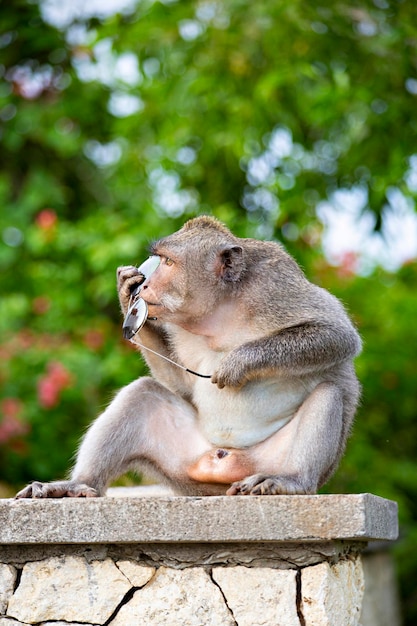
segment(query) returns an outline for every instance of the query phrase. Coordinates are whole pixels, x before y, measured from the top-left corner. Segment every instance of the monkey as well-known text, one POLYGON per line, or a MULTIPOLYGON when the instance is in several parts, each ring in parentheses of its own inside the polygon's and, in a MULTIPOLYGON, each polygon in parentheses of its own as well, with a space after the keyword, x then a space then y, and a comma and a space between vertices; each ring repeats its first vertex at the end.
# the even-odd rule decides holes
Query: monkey
POLYGON ((151 244, 151 255, 157 257, 157 267, 147 278, 133 265, 117 268, 117 288, 122 312, 126 316, 133 292, 141 285, 140 297, 146 303, 148 316, 143 326, 133 337, 149 368, 149 375, 138 378, 120 390, 102 414, 93 422, 83 439, 69 480, 46 483, 33 482, 17 494, 16 498, 73 497, 103 497, 110 482, 132 469, 146 473, 172 488, 176 494, 202 496, 225 495, 274 495, 315 494, 335 472, 345 449, 360 396, 360 386, 354 368, 354 359, 361 351, 361 339, 340 300, 321 287, 310 282, 296 261, 279 242, 237 237, 222 223, 212 216, 200 216, 187 221, 179 230, 151 244))

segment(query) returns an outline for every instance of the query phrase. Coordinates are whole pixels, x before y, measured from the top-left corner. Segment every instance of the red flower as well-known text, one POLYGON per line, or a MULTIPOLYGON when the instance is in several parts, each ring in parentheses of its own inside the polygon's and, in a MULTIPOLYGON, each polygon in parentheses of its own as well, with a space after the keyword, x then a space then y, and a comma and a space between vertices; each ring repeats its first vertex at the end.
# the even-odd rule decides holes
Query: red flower
POLYGON ((38 397, 40 405, 44 408, 49 409, 53 408, 58 405, 62 390, 71 386, 72 380, 71 374, 60 362, 50 362, 48 365, 47 372, 38 382, 38 397))
POLYGON ((56 226, 58 219, 56 212, 52 209, 48 208, 44 208, 46 209, 41 210, 36 217, 35 221, 38 227, 45 231, 51 231, 56 226))

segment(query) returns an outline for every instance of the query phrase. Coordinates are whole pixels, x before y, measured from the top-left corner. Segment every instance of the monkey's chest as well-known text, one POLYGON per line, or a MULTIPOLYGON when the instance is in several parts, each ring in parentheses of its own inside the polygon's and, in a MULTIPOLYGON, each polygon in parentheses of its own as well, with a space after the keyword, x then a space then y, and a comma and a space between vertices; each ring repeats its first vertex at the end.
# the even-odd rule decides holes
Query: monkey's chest
POLYGON ((202 380, 196 383, 193 399, 198 411, 200 427, 208 439, 214 446, 235 447, 239 448, 251 446, 263 441, 288 423, 308 394, 306 387, 297 382, 270 380, 258 381, 249 383, 239 390, 233 390, 229 388, 219 389, 209 381, 202 380))

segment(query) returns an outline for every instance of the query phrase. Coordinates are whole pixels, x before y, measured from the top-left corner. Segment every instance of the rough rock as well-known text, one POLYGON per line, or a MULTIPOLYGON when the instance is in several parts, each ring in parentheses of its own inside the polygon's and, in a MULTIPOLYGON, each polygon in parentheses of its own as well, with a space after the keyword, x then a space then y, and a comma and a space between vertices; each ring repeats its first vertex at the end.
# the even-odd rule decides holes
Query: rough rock
POLYGON ((285 624, 285 626, 301 626, 297 615, 296 602, 296 570, 280 570, 268 568, 249 568, 242 566, 229 568, 214 568, 213 573, 213 578, 220 587, 226 599, 227 604, 239 626, 268 626, 272 624, 285 624))
POLYGON ((35 623, 45 621, 90 622, 102 624, 110 617, 132 585, 111 560, 88 562, 84 557, 69 557, 62 558, 56 557, 42 561, 29 563, 24 566, 19 586, 10 600, 7 615, 24 622, 35 623))
POLYGON ((117 561, 116 565, 131 583, 135 587, 142 587, 148 583, 154 575, 156 571, 154 567, 146 566, 127 560, 117 561))
POLYGON ((9 599, 13 593, 14 586, 17 574, 15 568, 6 564, 0 564, 0 613, 3 614, 5 613, 9 599))
POLYGON ((143 589, 136 591, 129 603, 122 607, 120 611, 112 622, 112 626, 131 626, 136 623, 145 626, 216 626, 236 626, 236 622, 231 615, 218 588, 210 579, 207 573, 201 568, 192 568, 178 571, 160 567, 151 582, 143 589))
POLYGON ((358 626, 364 589, 364 580, 361 560, 359 559, 341 561, 334 565, 323 563, 302 570, 301 577, 301 611, 307 626, 358 626))

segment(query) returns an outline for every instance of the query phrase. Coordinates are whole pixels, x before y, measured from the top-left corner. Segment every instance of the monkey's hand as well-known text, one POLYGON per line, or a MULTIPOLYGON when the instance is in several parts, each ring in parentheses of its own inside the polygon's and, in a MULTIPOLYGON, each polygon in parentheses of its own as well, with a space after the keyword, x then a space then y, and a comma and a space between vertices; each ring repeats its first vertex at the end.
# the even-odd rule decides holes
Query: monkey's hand
POLYGON ((223 358, 216 372, 212 375, 211 382, 216 385, 221 389, 228 387, 239 388, 243 386, 247 381, 244 364, 237 356, 234 351, 223 358))
POLYGON ((233 483, 226 493, 226 495, 303 495, 314 492, 302 485, 302 483, 295 478, 290 476, 280 476, 273 475, 255 474, 237 482, 233 483))
POLYGON ((119 299, 123 314, 126 314, 128 309, 131 295, 133 290, 144 281, 144 277, 135 266, 122 266, 117 269, 117 287, 119 299))
POLYGON ((17 493, 15 499, 33 498, 31 499, 50 498, 77 497, 99 497, 98 493, 94 488, 90 487, 86 484, 80 483, 73 481, 58 481, 49 483, 33 482, 17 493))

